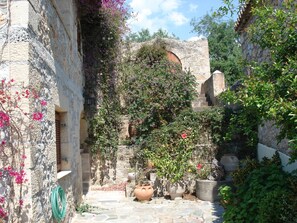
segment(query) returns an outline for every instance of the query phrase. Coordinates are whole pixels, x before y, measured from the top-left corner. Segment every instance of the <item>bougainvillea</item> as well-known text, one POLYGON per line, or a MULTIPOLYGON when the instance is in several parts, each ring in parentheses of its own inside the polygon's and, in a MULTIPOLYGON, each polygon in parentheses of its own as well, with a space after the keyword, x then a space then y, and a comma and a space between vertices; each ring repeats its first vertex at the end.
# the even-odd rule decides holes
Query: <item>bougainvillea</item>
MULTIPOLYGON (((102 173, 98 164, 98 158, 104 167, 109 165, 105 165, 108 161, 116 158, 116 153, 118 146, 118 135, 120 123, 120 113, 119 96, 117 92, 117 71, 116 67, 119 55, 121 38, 126 29, 126 25, 125 21, 129 15, 124 0, 80 0, 81 7, 81 22, 84 58, 85 87, 84 96, 86 99, 85 108, 86 114, 86 118, 90 124, 88 129, 89 137, 86 141, 94 159, 92 168, 95 172, 93 180, 101 183, 104 179, 103 175, 97 178, 102 173), (96 155, 100 153, 100 158, 96 155)), ((111 163, 115 164, 117 163, 111 160, 111 163)))
POLYGON ((47 103, 43 98, 39 97, 37 90, 31 87, 26 87, 12 79, 8 81, 2 79, 0 86, 0 168, 0 222, 3 220, 9 222, 19 222, 24 202, 24 193, 27 182, 27 177, 25 165, 27 156, 25 151, 29 150, 30 135, 33 129, 34 122, 40 121, 44 118, 44 114, 41 111, 41 107, 47 105, 47 103), (33 107, 34 112, 30 113, 30 107, 33 107))

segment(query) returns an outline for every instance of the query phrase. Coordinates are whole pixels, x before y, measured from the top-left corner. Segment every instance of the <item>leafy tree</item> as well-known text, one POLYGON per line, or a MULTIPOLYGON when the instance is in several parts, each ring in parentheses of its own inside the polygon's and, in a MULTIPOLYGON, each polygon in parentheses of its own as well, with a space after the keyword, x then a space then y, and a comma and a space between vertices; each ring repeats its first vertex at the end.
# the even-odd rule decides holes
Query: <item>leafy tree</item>
POLYGON ((222 16, 206 14, 201 20, 192 19, 191 24, 193 27, 193 31, 197 33, 200 36, 205 36, 208 40, 209 46, 210 60, 211 72, 218 70, 222 71, 225 75, 228 85, 232 85, 233 83, 241 78, 243 74, 242 69, 243 71, 241 60, 241 50, 238 35, 234 30, 234 21, 231 20, 225 21, 222 20, 222 16))
POLYGON ((169 34, 166 30, 160 29, 156 32, 152 34, 150 32, 148 29, 140 29, 142 30, 136 33, 131 33, 131 34, 127 36, 126 40, 134 42, 143 42, 151 40, 155 38, 168 38, 179 39, 173 34, 169 34))
MULTIPOLYGON (((269 52, 269 59, 261 62, 251 62, 252 74, 244 79, 242 86, 237 92, 227 91, 225 96, 226 102, 236 104, 242 107, 242 116, 249 117, 247 111, 250 111, 258 117, 258 125, 263 120, 274 120, 276 124, 280 129, 279 140, 285 138, 289 139, 292 159, 297 160, 297 80, 296 76, 297 72, 297 31, 296 33, 297 22, 296 1, 289 0, 284 2, 277 8, 263 3, 253 5, 252 13, 257 18, 252 25, 248 28, 250 37, 252 42, 265 50, 269 52)), ((239 118, 237 123, 242 123, 243 119, 239 118)))

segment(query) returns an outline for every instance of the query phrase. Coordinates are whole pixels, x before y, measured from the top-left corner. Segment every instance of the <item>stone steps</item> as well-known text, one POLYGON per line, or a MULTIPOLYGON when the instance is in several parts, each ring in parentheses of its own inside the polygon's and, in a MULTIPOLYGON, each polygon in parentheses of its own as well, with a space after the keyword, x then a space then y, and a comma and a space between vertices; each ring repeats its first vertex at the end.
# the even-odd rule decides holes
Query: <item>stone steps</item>
POLYGON ((205 109, 210 107, 211 105, 208 100, 205 94, 200 94, 198 98, 195 99, 192 103, 192 107, 194 111, 198 111, 205 110, 205 109))

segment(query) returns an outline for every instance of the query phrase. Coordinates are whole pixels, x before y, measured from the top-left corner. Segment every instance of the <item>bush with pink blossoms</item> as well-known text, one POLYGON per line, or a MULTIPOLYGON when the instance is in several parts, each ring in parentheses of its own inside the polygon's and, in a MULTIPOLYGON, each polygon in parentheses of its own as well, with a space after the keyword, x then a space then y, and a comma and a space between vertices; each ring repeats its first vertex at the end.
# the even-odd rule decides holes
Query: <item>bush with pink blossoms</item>
POLYGON ((26 151, 30 149, 28 144, 24 143, 30 141, 30 135, 33 129, 34 122, 39 122, 43 120, 44 115, 41 111, 43 106, 48 105, 45 99, 40 97, 37 90, 31 87, 26 87, 22 84, 11 79, 10 81, 2 80, 0 84, 0 187, 1 191, 0 198, 0 222, 3 220, 9 222, 22 222, 20 217, 23 211, 23 205, 25 201, 24 194, 25 189, 27 183, 25 162, 26 158, 26 151), (33 108, 33 111, 30 111, 28 107, 33 108))

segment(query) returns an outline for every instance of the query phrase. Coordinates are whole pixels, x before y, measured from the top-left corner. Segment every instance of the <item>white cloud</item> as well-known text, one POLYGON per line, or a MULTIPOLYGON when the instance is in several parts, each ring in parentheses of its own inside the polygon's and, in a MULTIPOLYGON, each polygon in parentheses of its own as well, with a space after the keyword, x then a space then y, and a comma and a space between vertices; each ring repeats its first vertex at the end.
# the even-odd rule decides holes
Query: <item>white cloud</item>
POLYGON ((193 36, 195 37, 190 37, 190 38, 186 40, 188 41, 195 41, 203 39, 205 39, 205 37, 203 36, 193 36))
POLYGON ((197 11, 198 7, 198 5, 194 4, 191 3, 189 6, 189 8, 190 12, 194 12, 197 11))
POLYGON ((189 20, 189 19, 185 17, 182 13, 176 12, 172 12, 170 15, 170 20, 174 22, 175 25, 179 26, 184 24, 188 22, 189 20))
POLYGON ((174 10, 178 9, 181 3, 179 0, 165 0, 164 2, 163 0, 160 6, 162 10, 166 12, 170 12, 174 10))
POLYGON ((179 26, 189 21, 189 19, 182 14, 180 10, 181 4, 181 0, 149 0, 151 1, 145 0, 131 0, 129 4, 131 8, 135 15, 135 16, 128 21, 133 32, 136 32, 143 28, 144 29, 149 29, 152 33, 156 31, 160 28, 167 30, 171 25, 179 26))

